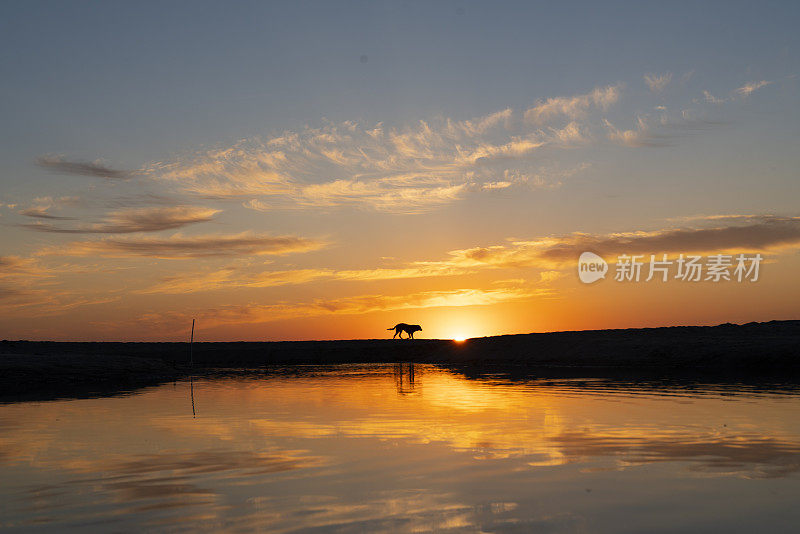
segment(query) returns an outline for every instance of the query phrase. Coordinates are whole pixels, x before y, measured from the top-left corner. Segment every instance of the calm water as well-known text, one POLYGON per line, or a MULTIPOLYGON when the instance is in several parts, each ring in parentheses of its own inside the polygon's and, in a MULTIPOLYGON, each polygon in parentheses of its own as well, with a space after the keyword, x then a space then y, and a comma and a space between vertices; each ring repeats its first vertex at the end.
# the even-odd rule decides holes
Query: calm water
POLYGON ((695 385, 692 389, 627 387, 602 381, 509 381, 499 377, 471 381, 456 373, 429 366, 386 366, 307 367, 301 372, 244 377, 208 378, 170 384, 112 398, 0 405, 0 528, 30 531, 250 531, 314 531, 623 532, 798 532, 800 525, 800 398, 790 391, 695 385))

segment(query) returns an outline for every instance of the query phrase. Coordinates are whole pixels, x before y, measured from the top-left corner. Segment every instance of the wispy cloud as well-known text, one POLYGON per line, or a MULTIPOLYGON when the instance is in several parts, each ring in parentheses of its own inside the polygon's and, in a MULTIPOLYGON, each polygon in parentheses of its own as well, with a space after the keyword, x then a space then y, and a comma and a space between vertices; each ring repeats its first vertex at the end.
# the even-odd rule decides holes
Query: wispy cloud
POLYGON ((55 215, 49 211, 52 209, 58 209, 67 206, 74 206, 80 204, 80 199, 76 196, 66 196, 58 198, 53 197, 39 197, 35 198, 29 207, 20 211, 20 214, 32 218, 54 220, 73 220, 73 217, 55 215))
POLYGON ((20 212, 20 214, 28 217, 41 219, 56 220, 74 220, 74 217, 60 216, 55 215, 51 214, 45 209, 31 207, 24 210, 20 212))
POLYGON ((247 287, 252 288, 274 287, 295 284, 301 284, 324 279, 331 279, 334 275, 333 271, 326 269, 304 269, 252 272, 248 272, 232 267, 226 267, 221 269, 202 273, 186 273, 176 276, 169 276, 150 286, 136 292, 143 294, 181 294, 247 287))
POLYGON ((110 303, 119 300, 119 296, 108 295, 102 296, 86 296, 73 291, 48 288, 26 288, 12 287, 0 285, 0 312, 7 314, 12 314, 16 317, 44 317, 60 315, 79 307, 110 303))
POLYGON ((57 274, 80 272, 81 268, 70 265, 63 265, 56 267, 47 267, 40 264, 36 258, 28 258, 16 256, 0 256, 0 312, 16 316, 39 317, 57 315, 81 306, 112 302, 119 296, 107 294, 92 296, 64 288, 58 283, 57 274))
MULTIPOLYGON (((442 207, 472 194, 496 195, 499 190, 547 189, 558 186, 571 169, 586 169, 586 164, 565 168, 553 163, 553 149, 587 146, 604 137, 628 147, 671 146, 682 133, 710 126, 710 121, 667 116, 667 108, 660 106, 661 118, 638 114, 635 125, 619 126, 620 120, 610 121, 602 115, 621 100, 623 84, 600 85, 585 93, 540 99, 527 110, 504 109, 467 120, 435 117, 402 127, 345 121, 236 142, 231 146, 198 152, 172 161, 153 162, 135 171, 117 170, 101 162, 70 159, 62 155, 41 156, 37 163, 54 171, 118 179, 138 175, 152 178, 146 182, 156 187, 167 185, 180 194, 223 199, 236 199, 245 207, 256 210, 362 208, 385 212, 415 214, 442 207)), ((707 91, 696 104, 716 104, 747 95, 773 82, 755 80, 734 91, 729 99, 717 98, 707 91)), ((71 233, 105 231, 101 224, 77 227, 49 224, 32 225, 38 231, 71 233)), ((644 81, 655 94, 672 82, 672 73, 645 74, 644 81)), ((26 216, 54 220, 62 215, 45 210, 29 209, 26 216)))
POLYGON ((20 276, 24 276, 28 278, 33 277, 37 278, 48 275, 47 271, 41 268, 37 263, 35 259, 18 256, 0 256, 0 279, 7 279, 20 276))
MULTIPOLYGON (((194 314, 208 327, 230 324, 248 324, 263 323, 291 318, 305 317, 334 314, 341 315, 352 315, 383 311, 445 307, 484 306, 509 302, 551 297, 552 291, 545 288, 517 287, 502 287, 489 289, 480 289, 472 288, 422 292, 409 295, 360 295, 335 299, 319 299, 309 302, 264 305, 254 304, 235 306, 226 306, 207 310, 194 314)), ((148 314, 139 317, 138 322, 151 325, 161 325, 184 324, 187 316, 179 312, 148 314)))
MULTIPOLYGON (((179 228, 196 223, 210 221, 220 210, 194 206, 173 206, 167 207, 132 208, 119 210, 109 213, 102 222, 73 227, 66 227, 45 223, 21 224, 24 228, 43 232, 73 234, 112 234, 146 232, 154 232, 179 228)), ((28 216, 43 217, 39 214, 28 216)))
POLYGON ((635 128, 631 129, 622 129, 618 128, 605 118, 604 123, 607 129, 607 135, 609 140, 621 145, 631 147, 652 147, 667 146, 670 144, 666 137, 654 133, 650 126, 644 118, 640 116, 636 119, 637 124, 635 128))
MULTIPOLYGON (((635 127, 619 127, 600 115, 621 100, 622 84, 599 86, 586 93, 542 99, 523 112, 509 108, 470 119, 431 118, 406 126, 389 127, 382 123, 371 125, 348 121, 289 131, 262 139, 244 139, 231 146, 201 152, 169 162, 153 162, 140 171, 155 179, 154 183, 168 183, 186 193, 209 198, 240 199, 243 206, 254 210, 299 209, 353 207, 396 213, 420 213, 450 204, 470 194, 488 194, 508 188, 532 189, 556 187, 567 170, 552 163, 552 149, 575 148, 592 144, 603 134, 612 141, 630 147, 670 146, 682 134, 712 126, 712 121, 685 117, 686 109, 672 117, 662 105, 661 117, 637 116, 635 127)), ((645 75, 645 80, 654 93, 663 90, 672 80, 671 73, 645 75)))
POLYGON ((550 295, 551 291, 543 289, 517 288, 498 288, 496 289, 461 289, 423 292, 410 295, 389 296, 377 295, 360 296, 329 300, 319 300, 314 302, 313 307, 334 313, 353 314, 359 314, 377 311, 440 307, 453 307, 490 305, 512 301, 529 299, 537 296, 550 295))
POLYGON ((560 117, 565 117, 572 119, 584 117, 592 107, 605 111, 619 100, 621 92, 621 84, 603 87, 597 87, 588 93, 566 97, 560 96, 537 101, 534 106, 525 111, 525 120, 537 125, 541 125, 560 117))
POLYGON ((36 161, 38 165, 44 168, 57 173, 88 176, 117 180, 130 178, 135 174, 131 171, 122 170, 111 168, 104 164, 99 160, 91 161, 71 160, 62 155, 45 155, 38 158, 36 161))
POLYGON ((250 255, 280 255, 304 252, 320 249, 327 244, 323 241, 293 236, 273 236, 246 232, 230 235, 218 235, 185 236, 178 234, 164 238, 146 237, 124 238, 108 238, 100 240, 71 242, 61 246, 46 248, 38 253, 42 255, 81 256, 92 256, 122 258, 131 257, 144 257, 168 259, 178 259, 250 255))
POLYGON ((747 83, 741 87, 737 88, 734 92, 738 95, 743 97, 750 96, 754 92, 759 89, 771 84, 771 81, 761 80, 763 81, 753 81, 747 83))
POLYGON ((669 84, 672 78, 672 72, 668 72, 663 74, 644 74, 644 80, 651 92, 658 93, 662 92, 665 87, 669 84))
MULTIPOLYGON (((209 151, 173 163, 155 163, 146 169, 148 173, 197 195, 221 198, 245 198, 244 206, 258 210, 355 206, 400 213, 416 213, 450 203, 466 194, 512 187, 536 188, 549 183, 547 173, 554 165, 543 165, 538 155, 541 150, 579 146, 592 139, 588 128, 574 121, 558 126, 538 127, 524 121, 522 114, 507 109, 470 120, 459 121, 443 118, 421 121, 411 127, 389 128, 380 123, 370 126, 348 121, 286 133, 263 140, 244 140, 229 148, 209 151)), ((611 87, 596 90, 584 98, 604 108, 617 98, 617 88, 611 87)))
POLYGON ((697 132, 719 127, 727 123, 722 121, 709 119, 702 115, 698 116, 692 109, 683 109, 679 113, 668 114, 665 109, 657 116, 640 115, 636 117, 636 127, 629 129, 619 128, 606 119, 603 120, 606 130, 608 139, 614 143, 629 147, 662 147, 673 146, 680 138, 697 132))
POLYGON ((7 287, 0 285, 0 312, 7 314, 12 314, 16 317, 29 317, 34 318, 60 315, 79 307, 110 303, 119 300, 119 296, 108 296, 88 297, 69 291, 54 290, 50 288, 46 289, 7 287))
POLYGON ((138 292, 167 294, 188 293, 247 287, 268 287, 324 281, 366 281, 459 276, 473 274, 483 269, 539 269, 539 281, 546 284, 556 281, 561 275, 558 269, 573 267, 581 252, 592 251, 610 259, 618 255, 700 253, 706 254, 736 251, 754 251, 777 252, 789 248, 800 248, 800 217, 780 217, 764 215, 726 215, 699 217, 682 221, 695 223, 695 227, 668 228, 659 230, 598 234, 579 233, 512 241, 508 243, 449 251, 444 259, 412 262, 393 268, 338 270, 324 268, 267 271, 231 266, 220 269, 181 276, 168 277, 138 292))
POLYGON ((331 207, 349 205, 366 206, 379 211, 395 212, 412 214, 422 212, 451 202, 462 196, 469 189, 467 184, 451 185, 445 181, 428 183, 420 182, 417 186, 411 185, 397 187, 385 181, 360 181, 343 179, 327 183, 300 187, 293 199, 291 195, 261 199, 252 199, 243 203, 244 207, 260 211, 268 211, 280 207, 296 207, 300 208, 331 207), (293 206, 287 205, 286 200, 295 202, 293 206))
POLYGON ((712 104, 723 104, 729 100, 725 98, 718 98, 716 97, 708 91, 704 90, 703 92, 705 101, 712 104))
POLYGON ((338 270, 324 268, 287 270, 255 270, 249 267, 228 266, 214 270, 166 277, 155 284, 137 292, 146 294, 151 293, 170 294, 202 292, 224 289, 272 287, 321 281, 371 281, 454 276, 472 273, 474 269, 449 264, 445 262, 428 262, 420 261, 394 268, 386 268, 338 270))
POLYGON ((704 101, 708 103, 717 105, 727 103, 739 99, 743 99, 749 96, 756 91, 766 86, 770 85, 775 82, 763 80, 749 82, 738 88, 730 92, 728 97, 717 97, 707 90, 703 90, 704 101))

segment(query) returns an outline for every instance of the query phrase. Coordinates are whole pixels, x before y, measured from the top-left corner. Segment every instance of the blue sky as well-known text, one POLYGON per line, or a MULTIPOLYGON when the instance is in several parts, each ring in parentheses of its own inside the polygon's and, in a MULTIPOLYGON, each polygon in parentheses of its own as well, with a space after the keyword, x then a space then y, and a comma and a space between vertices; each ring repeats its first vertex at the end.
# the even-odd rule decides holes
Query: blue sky
MULTIPOLYGON (((293 282, 259 289, 259 304, 318 298, 352 298, 393 291, 388 286, 342 287, 330 280, 332 269, 405 269, 420 262, 440 262, 454 251, 579 232, 600 235, 714 225, 716 216, 781 216, 793 226, 798 195, 799 5, 794 2, 564 2, 5 2, 0 19, 0 220, 5 228, 0 256, 33 263, 61 293, 64 306, 42 311, 40 298, 16 296, 7 309, 30 314, 7 328, 34 335, 43 317, 77 308, 87 318, 114 315, 120 319, 192 307, 212 317, 208 302, 249 306, 253 288, 235 281, 290 272, 293 282), (222 258, 196 257, 191 264, 153 254, 121 258, 94 242, 119 239, 144 243, 244 233, 313 240, 303 253, 239 248, 222 258), (204 298, 186 288, 184 305, 152 289, 182 276, 226 281, 204 298), (126 274, 126 295, 102 293, 120 282, 111 274, 93 290, 72 271, 77 263, 126 274), (130 173, 104 177, 103 169, 130 173)), ((445 289, 439 275, 424 291, 491 290, 492 277, 464 274, 445 289)), ((538 279, 540 265, 522 273, 503 273, 510 280, 538 279)))
POLYGON ((66 151, 126 159, 119 164, 135 165, 144 158, 303 125, 327 117, 332 120, 406 121, 438 115, 466 118, 496 109, 531 105, 533 99, 562 94, 620 80, 640 80, 643 72, 694 72, 709 91, 723 91, 747 79, 769 79, 794 73, 798 67, 798 5, 793 2, 640 2, 615 3, 445 2, 166 2, 33 2, 4 3, 2 29, 2 98, 5 103, 4 161, 33 158, 42 151, 66 151))

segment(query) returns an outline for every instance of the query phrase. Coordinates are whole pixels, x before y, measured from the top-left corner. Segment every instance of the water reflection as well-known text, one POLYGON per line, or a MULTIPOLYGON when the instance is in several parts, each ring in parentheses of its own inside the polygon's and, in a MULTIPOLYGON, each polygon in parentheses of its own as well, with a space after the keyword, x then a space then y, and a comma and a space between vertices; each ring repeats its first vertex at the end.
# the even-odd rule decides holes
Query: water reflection
POLYGON ((6 502, 0 527, 41 527, 62 532, 97 527, 125 531, 164 527, 170 530, 252 530, 289 531, 300 528, 345 531, 533 531, 578 531, 587 527, 600 532, 681 530, 688 525, 713 523, 718 530, 745 531, 757 528, 779 531, 800 520, 793 498, 800 489, 800 400, 794 391, 710 386, 674 387, 583 379, 514 379, 497 375, 472 378, 428 365, 397 364, 274 370, 259 375, 206 377, 146 390, 126 397, 0 405, 0 502, 6 502), (195 385, 202 394, 203 411, 195 411, 195 385))
POLYGON ((552 438, 559 448, 565 462, 581 462, 597 456, 613 456, 617 458, 620 468, 647 463, 685 461, 690 463, 689 468, 710 473, 751 477, 782 477, 800 470, 800 442, 786 439, 778 439, 757 434, 722 435, 715 433, 704 434, 678 433, 672 435, 630 436, 609 434, 599 435, 586 432, 566 432, 552 438))
POLYGON ((394 375, 397 393, 401 395, 413 394, 415 385, 415 371, 413 363, 398 363, 394 365, 394 375))
POLYGON ((159 454, 139 455, 132 457, 110 457, 86 462, 79 466, 74 466, 72 471, 102 475, 98 476, 71 478, 59 486, 48 484, 32 487, 24 492, 22 499, 31 501, 31 505, 23 510, 36 512, 49 510, 63 504, 64 496, 69 492, 79 491, 85 494, 93 494, 94 505, 103 500, 122 505, 114 512, 132 514, 158 510, 219 504, 217 492, 203 484, 203 479, 230 480, 242 484, 252 482, 255 477, 299 469, 321 463, 319 458, 304 456, 295 450, 269 454, 246 451, 167 452, 159 454))
POLYGON ((193 418, 196 418, 195 400, 194 397, 194 379, 193 374, 190 374, 189 380, 190 382, 190 394, 193 418))

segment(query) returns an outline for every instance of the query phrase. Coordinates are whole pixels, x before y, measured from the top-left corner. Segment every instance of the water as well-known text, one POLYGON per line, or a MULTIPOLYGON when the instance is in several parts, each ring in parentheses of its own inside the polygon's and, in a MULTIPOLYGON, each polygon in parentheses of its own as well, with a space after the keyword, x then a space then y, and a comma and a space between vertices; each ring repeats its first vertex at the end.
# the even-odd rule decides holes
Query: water
POLYGON ((800 525, 800 397, 791 389, 673 384, 668 387, 589 380, 508 380, 500 376, 474 380, 433 366, 317 366, 260 376, 210 377, 160 386, 117 397, 0 405, 0 527, 14 531, 261 531, 412 532, 448 530, 458 532, 796 532, 800 525))

